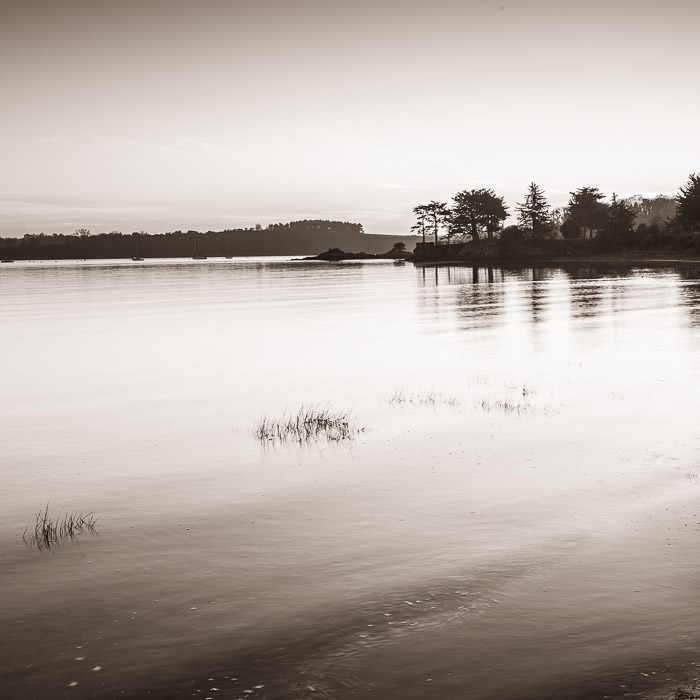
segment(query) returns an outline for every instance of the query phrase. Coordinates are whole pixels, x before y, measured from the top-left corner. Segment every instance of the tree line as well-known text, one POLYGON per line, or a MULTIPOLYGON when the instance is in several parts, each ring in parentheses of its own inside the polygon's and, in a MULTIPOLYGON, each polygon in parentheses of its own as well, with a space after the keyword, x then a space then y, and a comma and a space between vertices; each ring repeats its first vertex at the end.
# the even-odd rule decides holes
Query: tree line
POLYGON ((157 258, 202 256, 221 257, 225 256, 313 254, 331 247, 375 253, 385 252, 399 239, 410 245, 416 240, 412 237, 372 236, 365 233, 360 223, 323 220, 303 220, 248 228, 201 232, 194 230, 183 231, 179 230, 160 234, 150 234, 145 231, 126 233, 118 231, 95 233, 86 228, 78 228, 71 234, 27 234, 20 238, 0 238, 0 259, 103 259, 136 257, 157 258))
MULTIPOLYGON (((516 203, 517 224, 503 227, 510 213, 503 198, 488 188, 465 190, 455 194, 451 203, 436 201, 418 205, 413 210, 417 220, 410 230, 421 237, 424 243, 431 239, 434 244, 498 238, 508 241, 553 238, 596 240, 596 246, 621 247, 671 247, 682 239, 700 232, 700 174, 691 174, 686 184, 681 187, 675 197, 644 198, 639 196, 620 200, 614 192, 608 202, 598 187, 583 186, 570 193, 569 202, 562 208, 552 208, 541 188, 534 182, 529 185, 521 202, 516 203)), ((684 241, 686 247, 700 249, 700 241, 684 241)))

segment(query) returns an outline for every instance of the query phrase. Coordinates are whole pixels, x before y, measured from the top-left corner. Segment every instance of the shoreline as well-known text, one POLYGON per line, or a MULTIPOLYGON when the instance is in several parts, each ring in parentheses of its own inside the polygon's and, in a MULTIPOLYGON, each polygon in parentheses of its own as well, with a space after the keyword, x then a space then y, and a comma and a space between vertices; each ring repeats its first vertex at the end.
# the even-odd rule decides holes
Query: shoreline
POLYGON ((415 265, 425 266, 444 265, 452 265, 470 267, 534 266, 543 267, 577 264, 615 264, 634 265, 638 263, 654 265, 700 264, 700 255, 684 255, 665 256, 658 253, 653 254, 628 254, 616 255, 604 254, 597 256, 593 255, 556 257, 536 256, 519 256, 454 258, 449 257, 432 260, 428 259, 408 259, 415 265))

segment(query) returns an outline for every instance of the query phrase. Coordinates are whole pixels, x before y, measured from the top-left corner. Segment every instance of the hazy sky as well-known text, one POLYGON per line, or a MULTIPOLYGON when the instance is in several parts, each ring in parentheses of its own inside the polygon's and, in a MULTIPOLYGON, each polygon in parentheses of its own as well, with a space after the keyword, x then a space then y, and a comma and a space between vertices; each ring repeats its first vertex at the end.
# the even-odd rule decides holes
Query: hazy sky
POLYGON ((571 189, 584 185, 597 186, 608 193, 674 193, 700 165, 699 0, 462 0, 2 0, 0 7, 0 235, 75 230, 131 230, 217 229, 302 218, 328 218, 359 221, 372 233, 407 233, 414 205, 432 199, 448 200, 459 189, 491 186, 513 206, 532 179, 543 187, 553 205, 565 202, 571 189))

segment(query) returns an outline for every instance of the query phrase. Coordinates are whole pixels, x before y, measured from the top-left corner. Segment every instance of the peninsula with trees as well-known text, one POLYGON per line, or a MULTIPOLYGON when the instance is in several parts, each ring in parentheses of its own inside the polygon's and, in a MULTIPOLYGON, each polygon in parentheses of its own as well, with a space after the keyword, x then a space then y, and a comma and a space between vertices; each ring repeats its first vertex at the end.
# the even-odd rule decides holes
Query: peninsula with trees
POLYGON ((614 193, 608 198, 597 187, 583 186, 571 192, 567 205, 557 208, 551 207, 543 190, 534 182, 529 185, 521 201, 516 204, 517 224, 503 226, 510 212, 501 196, 486 188, 466 190, 455 193, 451 203, 436 201, 418 205, 412 210, 417 220, 411 230, 421 238, 413 254, 413 262, 466 262, 483 260, 520 261, 578 258, 646 258, 672 255, 697 258, 700 253, 700 174, 691 174, 675 197, 659 196, 652 198, 640 196, 620 198, 614 193))

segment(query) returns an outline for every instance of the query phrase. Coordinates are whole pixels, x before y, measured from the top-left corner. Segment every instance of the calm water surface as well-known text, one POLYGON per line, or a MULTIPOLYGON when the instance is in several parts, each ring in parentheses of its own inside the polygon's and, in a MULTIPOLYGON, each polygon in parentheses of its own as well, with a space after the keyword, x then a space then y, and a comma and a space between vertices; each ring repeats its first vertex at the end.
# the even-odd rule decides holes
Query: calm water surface
POLYGON ((700 674, 700 433, 700 274, 691 268, 490 270, 369 263, 331 265, 271 259, 196 262, 16 264, 0 269, 1 388, 0 399, 0 696, 16 698, 406 698, 665 698, 684 680, 700 674), (351 411, 365 431, 346 444, 260 445, 249 432, 256 418, 315 403, 351 411), (94 511, 99 517, 98 534, 44 553, 25 545, 21 534, 46 502, 54 514, 94 511))

